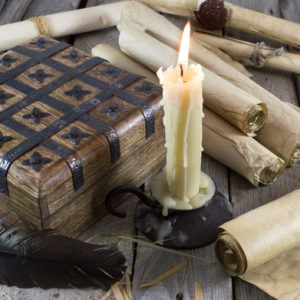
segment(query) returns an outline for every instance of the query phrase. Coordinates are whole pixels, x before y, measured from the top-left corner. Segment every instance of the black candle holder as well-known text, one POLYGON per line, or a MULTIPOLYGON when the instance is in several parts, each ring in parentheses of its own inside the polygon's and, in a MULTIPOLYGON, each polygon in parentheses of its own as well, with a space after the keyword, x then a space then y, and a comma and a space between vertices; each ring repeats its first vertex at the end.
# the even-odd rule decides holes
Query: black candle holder
POLYGON ((129 193, 136 195, 140 200, 135 209, 135 225, 146 237, 155 242, 169 248, 188 249, 202 247, 216 240, 218 234, 222 231, 219 226, 232 219, 232 206, 228 199, 216 189, 214 194, 210 200, 208 200, 204 206, 194 209, 189 210, 169 209, 167 217, 162 215, 163 208, 158 201, 150 197, 141 190, 133 186, 124 185, 114 188, 106 197, 105 206, 109 213, 118 217, 125 218, 127 213, 116 210, 112 206, 112 201, 122 194, 129 193))

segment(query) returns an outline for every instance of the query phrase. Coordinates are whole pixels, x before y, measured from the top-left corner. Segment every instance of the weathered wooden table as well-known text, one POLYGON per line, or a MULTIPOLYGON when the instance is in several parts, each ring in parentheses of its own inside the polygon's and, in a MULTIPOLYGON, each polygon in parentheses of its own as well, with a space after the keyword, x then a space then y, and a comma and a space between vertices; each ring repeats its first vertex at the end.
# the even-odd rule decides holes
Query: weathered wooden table
MULTIPOLYGON (((140 282, 151 280, 184 260, 188 260, 188 278, 184 293, 184 299, 194 299, 194 282, 200 282, 203 288, 204 299, 225 300, 233 299, 246 300, 266 300, 272 298, 252 285, 248 284, 237 278, 232 278, 226 274, 218 264, 185 257, 137 244, 130 240, 124 238, 119 245, 125 254, 132 269, 132 279, 133 299, 138 300, 145 299, 154 300, 162 299, 166 300, 170 299, 175 300, 176 295, 181 289, 185 274, 184 270, 179 271, 169 278, 150 288, 139 288, 140 282)), ((203 163, 204 171, 211 175, 215 180, 219 188, 232 202, 235 216, 239 215, 288 193, 297 187, 300 181, 300 166, 287 169, 273 186, 255 188, 246 180, 204 154, 203 163)), ((111 1, 91 0, 0 0, 0 24, 8 23, 35 16, 107 3, 111 1)), ((265 70, 250 70, 254 75, 254 80, 281 99, 298 105, 297 99, 300 95, 300 77, 287 73, 265 70)), ((137 235, 133 223, 133 213, 135 202, 132 198, 121 206, 129 212, 126 220, 120 219, 110 216, 106 217, 80 236, 84 240, 88 239, 95 242, 115 242, 121 240, 117 238, 112 238, 100 233, 110 233, 120 235, 137 235)), ((0 299, 26 300, 55 299, 90 299, 101 299, 104 294, 102 290, 50 290, 46 291, 38 289, 25 290, 0 286, 0 299)), ((228 1, 242 6, 300 23, 300 0, 270 0, 266 1, 256 0, 230 0, 228 1)), ((88 52, 98 43, 105 42, 118 47, 118 31, 114 28, 99 31, 66 38, 66 40, 78 48, 88 52)), ((213 244, 204 248, 184 252, 193 255, 214 260, 213 244)), ((237 32, 224 32, 224 34, 248 39, 254 41, 262 40, 244 34, 239 36, 237 32)), ((185 20, 183 18, 168 17, 175 23, 182 27, 185 20)), ((108 299, 115 299, 111 295, 108 299)))

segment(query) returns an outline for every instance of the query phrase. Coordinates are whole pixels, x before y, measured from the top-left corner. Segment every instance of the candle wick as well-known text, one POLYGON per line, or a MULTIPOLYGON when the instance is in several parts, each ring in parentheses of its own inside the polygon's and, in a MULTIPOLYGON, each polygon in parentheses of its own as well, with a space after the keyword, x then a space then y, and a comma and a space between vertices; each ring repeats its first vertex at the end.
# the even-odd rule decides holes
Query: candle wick
POLYGON ((180 73, 182 77, 183 75, 183 65, 182 64, 178 65, 180 66, 180 73))

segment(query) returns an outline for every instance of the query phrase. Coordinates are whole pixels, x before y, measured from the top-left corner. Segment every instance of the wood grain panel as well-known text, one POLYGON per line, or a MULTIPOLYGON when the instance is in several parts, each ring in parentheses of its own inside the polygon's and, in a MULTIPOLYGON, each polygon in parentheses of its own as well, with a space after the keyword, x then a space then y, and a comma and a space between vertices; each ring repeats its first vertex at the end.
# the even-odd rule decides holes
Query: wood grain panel
MULTIPOLYGON (((300 23, 300 1, 299 1, 279 0, 280 9, 281 15, 281 17, 285 19, 293 22, 300 23)), ((300 103, 300 76, 295 74, 293 76, 297 90, 298 98, 298 106, 300 103)), ((299 52, 300 50, 300 49, 293 49, 290 47, 288 47, 292 50, 299 52)))
POLYGON ((0 15, 0 25, 2 25, 14 22, 20 21, 23 17, 25 13, 32 1, 33 0, 9 0, 5 1, 0 1, 0 7, 3 5, 2 10, 0 9, 1 14, 0 15))

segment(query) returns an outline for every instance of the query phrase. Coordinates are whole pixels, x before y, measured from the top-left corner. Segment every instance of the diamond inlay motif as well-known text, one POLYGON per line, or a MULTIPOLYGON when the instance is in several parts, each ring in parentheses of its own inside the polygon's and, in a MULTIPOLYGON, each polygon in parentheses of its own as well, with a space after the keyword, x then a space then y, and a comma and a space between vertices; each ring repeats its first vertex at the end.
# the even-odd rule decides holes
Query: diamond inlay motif
POLYGON ((17 61, 19 60, 16 58, 11 57, 10 55, 6 54, 6 56, 5 54, 1 60, 0 59, 0 64, 6 67, 10 67, 12 63, 16 62, 17 61))
POLYGON ((30 74, 27 76, 33 79, 35 79, 35 81, 39 83, 43 83, 46 78, 50 78, 54 76, 51 74, 45 73, 43 69, 39 69, 34 73, 30 74))
POLYGON ((30 159, 29 159, 22 161, 22 165, 28 166, 32 166, 31 167, 33 170, 38 172, 42 167, 43 165, 48 163, 52 161, 52 159, 50 158, 41 156, 39 152, 36 151, 31 155, 30 159))
POLYGON ((62 58, 67 59, 74 63, 76 63, 80 61, 80 59, 86 57, 85 55, 81 54, 79 54, 74 48, 68 55, 62 56, 62 58))
POLYGON ((155 91, 159 91, 162 89, 158 86, 155 86, 153 85, 149 82, 145 81, 141 86, 136 86, 134 90, 140 92, 141 92, 146 96, 151 96, 155 91))
POLYGON ((50 116, 50 114, 42 111, 38 108, 33 108, 31 112, 31 113, 24 115, 23 116, 24 119, 30 119, 32 123, 39 124, 42 118, 44 118, 50 116))
POLYGON ((0 147, 6 142, 12 140, 12 137, 10 136, 3 136, 2 132, 0 130, 0 147))
POLYGON ((123 112, 128 111, 126 109, 118 106, 113 102, 111 102, 108 107, 100 111, 100 113, 103 113, 109 116, 110 118, 115 119, 116 119, 119 114, 123 112))
POLYGON ((79 101, 86 95, 91 93, 91 92, 87 90, 83 90, 80 85, 75 85, 71 90, 64 92, 64 94, 73 98, 78 101, 79 101))
POLYGON ((81 131, 77 127, 73 126, 68 133, 64 134, 60 136, 62 139, 66 139, 71 141, 73 144, 78 145, 76 144, 80 143, 81 139, 86 137, 90 135, 89 134, 81 131))
POLYGON ((120 74, 124 72, 124 71, 112 65, 108 65, 106 69, 104 70, 99 71, 98 73, 105 76, 110 78, 112 79, 116 77, 120 74))
POLYGON ((40 38, 36 41, 32 42, 29 43, 32 45, 34 45, 41 49, 46 48, 44 47, 48 44, 53 44, 53 42, 45 39, 45 38, 42 37, 40 38))
POLYGON ((3 92, 5 91, 0 90, 0 103, 1 105, 5 104, 6 100, 14 96, 15 95, 8 93, 3 92))

